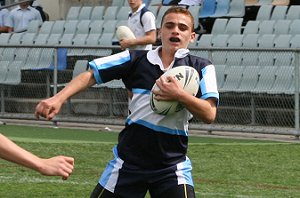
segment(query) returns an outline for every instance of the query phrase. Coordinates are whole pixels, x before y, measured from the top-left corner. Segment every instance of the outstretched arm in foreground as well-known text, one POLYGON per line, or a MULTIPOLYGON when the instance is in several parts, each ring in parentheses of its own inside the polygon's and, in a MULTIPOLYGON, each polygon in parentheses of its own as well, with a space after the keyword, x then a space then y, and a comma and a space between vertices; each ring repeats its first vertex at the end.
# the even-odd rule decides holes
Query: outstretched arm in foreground
POLYGON ((41 158, 29 152, 17 145, 5 136, 0 133, 0 158, 4 159, 37 171, 43 175, 50 176, 62 176, 63 179, 67 179, 71 174, 74 167, 74 159, 71 157, 61 156, 57 156, 47 159, 41 158))

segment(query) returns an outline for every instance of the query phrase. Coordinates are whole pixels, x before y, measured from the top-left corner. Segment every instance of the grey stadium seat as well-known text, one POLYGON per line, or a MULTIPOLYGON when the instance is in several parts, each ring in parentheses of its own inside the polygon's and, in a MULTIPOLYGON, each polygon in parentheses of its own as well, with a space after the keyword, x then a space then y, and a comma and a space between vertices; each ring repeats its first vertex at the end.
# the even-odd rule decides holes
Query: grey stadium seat
POLYGON ((266 93, 271 89, 273 85, 275 80, 275 76, 277 69, 277 67, 271 66, 263 66, 265 67, 261 67, 261 68, 259 71, 259 79, 257 83, 255 88, 251 91, 254 93, 266 93))
POLYGON ((93 9, 93 7, 89 6, 83 6, 80 10, 78 17, 78 20, 90 20, 92 11, 93 9))
POLYGON ((240 92, 251 92, 255 87, 258 81, 259 77, 259 73, 260 67, 258 66, 246 66, 244 70, 243 71, 242 78, 239 86, 237 90, 235 91, 240 92))
POLYGON ((103 6, 95 6, 92 11, 90 19, 93 20, 103 20, 103 16, 105 11, 105 7, 103 6))
POLYGON ((288 10, 288 6, 274 6, 274 8, 271 15, 270 19, 273 20, 281 20, 279 19, 284 20, 286 18, 287 10, 288 10))
POLYGON ((239 66, 229 66, 225 71, 225 73, 226 77, 223 85, 221 89, 220 88, 220 92, 235 92, 235 90, 237 90, 239 86, 241 81, 244 68, 245 67, 239 66))
POLYGON ((245 1, 237 0, 231 0, 230 5, 229 11, 227 15, 225 16, 228 17, 244 17, 245 15, 246 10, 245 1))
POLYGON ((73 6, 69 8, 66 18, 66 20, 77 20, 80 12, 81 7, 77 6, 73 6))
POLYGON ((260 21, 247 21, 247 22, 244 28, 243 33, 244 34, 257 34, 259 29, 259 25, 260 21))
POLYGON ((274 83, 272 87, 268 92, 270 94, 293 94, 289 92, 288 91, 294 82, 294 67, 279 67, 276 72, 276 77, 274 83))

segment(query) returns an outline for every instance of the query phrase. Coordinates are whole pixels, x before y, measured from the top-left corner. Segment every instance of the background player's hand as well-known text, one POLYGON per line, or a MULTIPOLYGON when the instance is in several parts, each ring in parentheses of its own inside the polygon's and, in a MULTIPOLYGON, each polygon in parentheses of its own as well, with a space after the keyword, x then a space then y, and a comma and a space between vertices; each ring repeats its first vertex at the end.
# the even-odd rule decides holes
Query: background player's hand
POLYGON ((51 97, 51 98, 43 100, 36 106, 35 113, 35 117, 39 119, 41 117, 43 117, 49 120, 53 119, 59 112, 61 108, 61 103, 54 98, 56 97, 51 97))
POLYGON ((155 99, 160 100, 177 100, 184 91, 179 83, 175 78, 175 77, 170 76, 166 77, 161 76, 160 78, 156 80, 156 84, 159 88, 161 90, 152 90, 155 95, 155 99))
POLYGON ((122 39, 121 41, 120 39, 120 43, 119 41, 122 50, 124 50, 133 46, 134 45, 132 41, 132 39, 122 39))

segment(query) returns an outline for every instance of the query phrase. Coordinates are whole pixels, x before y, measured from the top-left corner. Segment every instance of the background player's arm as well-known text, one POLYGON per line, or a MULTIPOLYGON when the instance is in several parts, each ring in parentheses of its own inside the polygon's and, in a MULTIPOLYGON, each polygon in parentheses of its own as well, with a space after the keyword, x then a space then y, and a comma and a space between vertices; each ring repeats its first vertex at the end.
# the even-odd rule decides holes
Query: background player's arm
POLYGON ((131 39, 124 39, 120 41, 121 48, 124 49, 139 45, 155 44, 156 40, 156 30, 152 30, 145 33, 145 36, 139 38, 131 39))
POLYGON ((0 158, 4 159, 37 171, 44 175, 53 176, 62 176, 65 180, 69 177, 74 167, 74 159, 70 157, 62 156, 58 156, 47 159, 41 158, 29 152, 17 145, 6 137, 0 133, 0 158))

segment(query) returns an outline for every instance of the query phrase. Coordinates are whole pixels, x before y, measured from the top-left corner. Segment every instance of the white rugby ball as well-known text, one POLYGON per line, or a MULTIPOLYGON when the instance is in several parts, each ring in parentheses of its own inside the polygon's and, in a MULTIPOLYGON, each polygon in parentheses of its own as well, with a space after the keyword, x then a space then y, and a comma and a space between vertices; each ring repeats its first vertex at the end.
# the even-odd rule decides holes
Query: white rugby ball
MULTIPOLYGON (((199 89, 199 74, 195 68, 188 66, 177 66, 165 72, 162 76, 174 76, 183 88, 185 91, 194 96, 196 96, 197 93, 199 89)), ((180 111, 185 107, 177 101, 159 101, 154 98, 155 95, 151 91, 150 98, 150 105, 152 110, 157 113, 163 115, 170 115, 180 111)), ((159 88, 155 83, 152 89, 153 90, 159 90, 159 88)))
POLYGON ((119 41, 123 39, 134 39, 136 38, 134 34, 129 27, 125 26, 119 26, 116 31, 116 35, 119 41))

